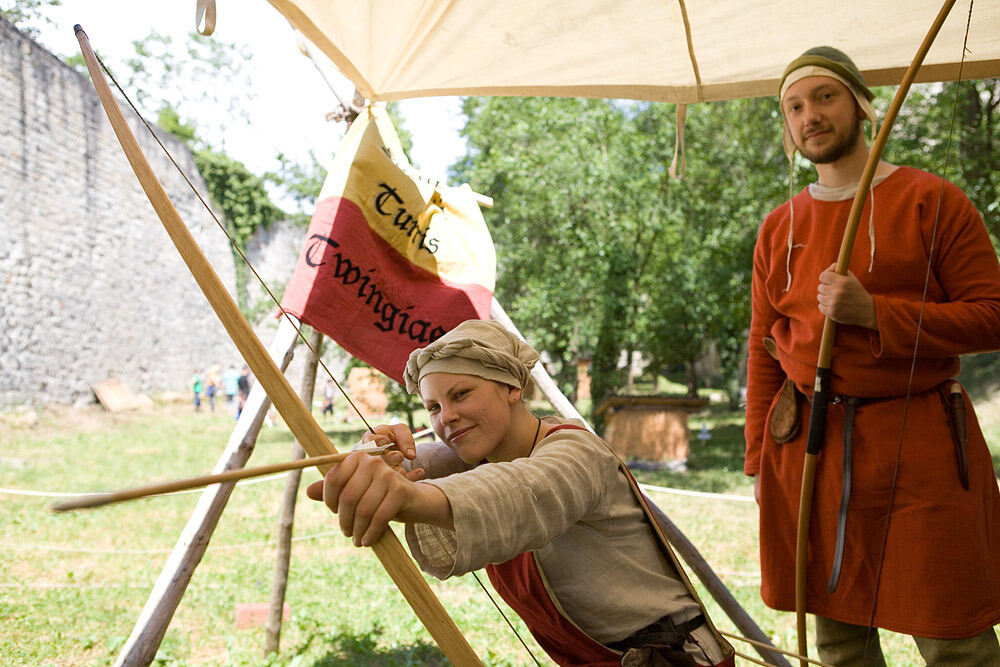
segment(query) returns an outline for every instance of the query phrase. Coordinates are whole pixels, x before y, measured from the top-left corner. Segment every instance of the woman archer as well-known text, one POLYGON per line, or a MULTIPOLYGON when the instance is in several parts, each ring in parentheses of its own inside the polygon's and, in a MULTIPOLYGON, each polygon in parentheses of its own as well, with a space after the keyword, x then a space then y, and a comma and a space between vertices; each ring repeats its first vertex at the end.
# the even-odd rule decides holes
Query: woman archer
POLYGON ((416 446, 406 425, 382 425, 364 437, 367 442, 395 443, 395 448, 380 458, 359 453, 344 460, 306 490, 310 498, 323 501, 338 515, 341 528, 359 547, 374 544, 392 520, 405 522, 407 542, 420 567, 441 580, 485 567, 493 586, 524 621, 541 646, 559 665, 734 665, 733 648, 717 633, 677 560, 650 518, 630 472, 604 441, 586 429, 565 419, 533 417, 523 399, 530 389, 530 371, 539 358, 535 350, 495 322, 470 319, 430 345, 412 352, 404 374, 408 392, 420 394, 440 443, 416 446))

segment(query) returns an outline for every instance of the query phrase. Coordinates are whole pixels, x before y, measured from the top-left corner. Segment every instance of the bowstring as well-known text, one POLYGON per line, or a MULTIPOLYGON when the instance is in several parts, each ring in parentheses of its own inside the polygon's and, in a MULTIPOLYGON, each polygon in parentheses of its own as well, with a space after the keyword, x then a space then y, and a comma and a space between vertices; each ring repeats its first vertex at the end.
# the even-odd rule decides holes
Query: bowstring
MULTIPOLYGON (((95 51, 96 59, 132 110, 143 124, 198 199, 248 267, 273 303, 277 306, 281 314, 295 330, 298 337, 312 353, 314 357, 327 375, 334 383, 371 433, 376 433, 347 392, 333 375, 317 351, 309 342, 291 314, 286 311, 232 236, 219 219, 155 132, 152 127, 135 105, 100 57, 95 51)), ((540 663, 505 613, 483 584, 474 571, 472 575, 536 665, 540 663)))
POLYGON ((348 393, 326 365, 318 351, 313 347, 291 314, 287 312, 230 233, 219 219, 159 137, 102 60, 95 52, 98 62, 129 106, 143 124, 178 172, 207 211, 218 227, 224 233, 230 244, 247 266, 270 299, 278 308, 282 317, 286 319, 295 331, 298 338, 313 355, 328 377, 335 385, 370 432, 374 434, 374 430, 348 393))
POLYGON ((542 666, 510 620, 489 591, 484 585, 476 572, 472 571, 471 573, 483 591, 493 604, 496 609, 537 666, 542 666))
MULTIPOLYGON (((934 255, 945 184, 949 164, 963 70, 966 57, 974 0, 970 0, 966 26, 958 72, 955 82, 955 89, 946 147, 945 158, 940 177, 941 181, 931 233, 931 240, 918 318, 899 436, 889 495, 878 565, 868 626, 873 627, 886 551, 892 513, 901 460, 901 453, 916 367, 917 357, 934 255)), ((869 633, 865 648, 865 658, 867 658, 869 644, 874 633, 869 633)))

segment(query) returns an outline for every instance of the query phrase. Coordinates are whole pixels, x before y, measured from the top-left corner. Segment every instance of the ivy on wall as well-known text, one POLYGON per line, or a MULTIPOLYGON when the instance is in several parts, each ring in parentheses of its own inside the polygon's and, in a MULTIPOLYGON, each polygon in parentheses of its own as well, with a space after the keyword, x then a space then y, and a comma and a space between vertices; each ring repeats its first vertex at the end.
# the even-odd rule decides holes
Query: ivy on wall
MULTIPOLYGON (((177 112, 167 105, 159 110, 157 122, 159 126, 185 142, 191 148, 196 166, 206 184, 210 198, 216 209, 220 213, 227 232, 240 251, 245 252, 247 243, 257 229, 267 229, 272 223, 289 217, 283 210, 271 202, 263 180, 252 172, 241 162, 219 151, 209 148, 195 148, 197 141, 194 127, 181 121, 177 112)), ((247 288, 250 272, 236 248, 232 248, 236 277, 237 302, 242 312, 249 317, 252 309, 247 288)))

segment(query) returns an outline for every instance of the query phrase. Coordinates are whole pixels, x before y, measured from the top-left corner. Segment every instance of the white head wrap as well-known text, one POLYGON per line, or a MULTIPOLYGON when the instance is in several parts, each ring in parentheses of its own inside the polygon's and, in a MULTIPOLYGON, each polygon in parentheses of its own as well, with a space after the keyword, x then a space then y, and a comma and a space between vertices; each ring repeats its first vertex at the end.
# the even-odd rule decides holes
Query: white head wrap
POLYGON ((539 359, 538 353, 529 345, 497 322, 489 320, 467 320, 424 348, 415 349, 409 357, 404 373, 404 379, 408 393, 419 394, 419 380, 431 373, 446 373, 472 375, 522 389, 530 393, 530 371, 539 359))

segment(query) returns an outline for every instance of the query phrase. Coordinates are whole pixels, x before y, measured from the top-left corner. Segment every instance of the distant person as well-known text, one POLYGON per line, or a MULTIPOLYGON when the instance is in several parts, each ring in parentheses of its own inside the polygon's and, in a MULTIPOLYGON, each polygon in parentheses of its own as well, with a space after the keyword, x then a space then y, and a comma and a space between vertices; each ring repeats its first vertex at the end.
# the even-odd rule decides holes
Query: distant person
POLYGON ((234 365, 230 364, 227 369, 223 374, 222 379, 224 391, 226 398, 227 407, 233 407, 239 390, 239 382, 240 374, 236 369, 234 365))
POLYGON ((196 369, 191 380, 191 386, 193 390, 193 402, 195 411, 200 411, 201 405, 201 396, 203 389, 203 378, 200 369, 196 369))
POLYGON ((206 394, 208 398, 211 412, 214 412, 215 406, 215 397, 221 387, 220 366, 215 364, 208 371, 206 375, 206 382, 205 386, 206 394))
POLYGON ((334 383, 332 379, 328 379, 324 389, 324 397, 322 409, 322 414, 332 416, 333 414, 333 402, 335 393, 334 390, 334 383))
POLYGON ((244 365, 241 373, 238 378, 237 384, 238 388, 238 408, 236 417, 238 420, 245 406, 249 394, 250 376, 250 371, 248 366, 244 365))

